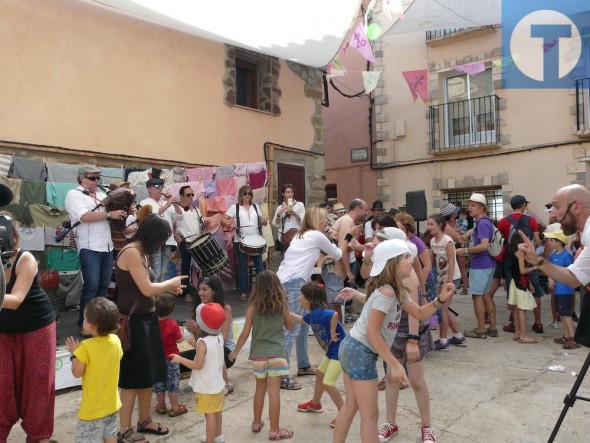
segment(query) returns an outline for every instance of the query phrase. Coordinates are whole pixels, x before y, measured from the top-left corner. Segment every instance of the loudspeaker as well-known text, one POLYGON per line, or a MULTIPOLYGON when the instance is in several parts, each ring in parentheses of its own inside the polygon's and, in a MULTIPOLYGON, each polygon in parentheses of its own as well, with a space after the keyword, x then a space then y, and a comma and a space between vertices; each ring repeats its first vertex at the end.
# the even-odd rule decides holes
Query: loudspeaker
POLYGON ((427 207, 424 189, 419 191, 412 191, 406 193, 406 212, 412 215, 415 221, 423 221, 427 220, 427 207))

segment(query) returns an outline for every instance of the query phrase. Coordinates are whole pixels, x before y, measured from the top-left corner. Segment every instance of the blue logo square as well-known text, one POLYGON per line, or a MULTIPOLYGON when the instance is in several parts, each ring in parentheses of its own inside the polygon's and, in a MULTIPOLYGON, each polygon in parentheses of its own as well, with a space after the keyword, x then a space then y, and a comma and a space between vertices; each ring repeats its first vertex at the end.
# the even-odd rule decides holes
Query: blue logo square
POLYGON ((503 88, 523 89, 532 88, 548 88, 553 89, 574 87, 574 79, 584 77, 583 64, 583 56, 588 56, 588 33, 590 22, 590 1, 584 0, 502 0, 502 49, 503 53, 502 80, 503 88))

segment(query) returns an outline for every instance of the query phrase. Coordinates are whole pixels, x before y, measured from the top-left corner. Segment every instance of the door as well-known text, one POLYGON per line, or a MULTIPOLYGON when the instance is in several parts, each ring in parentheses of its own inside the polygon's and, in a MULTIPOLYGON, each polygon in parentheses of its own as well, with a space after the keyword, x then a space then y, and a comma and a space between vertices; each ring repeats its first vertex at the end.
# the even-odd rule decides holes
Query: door
POLYGON ((281 163, 277 163, 277 175, 278 173, 277 182, 278 186, 277 201, 269 203, 276 205, 282 202, 282 196, 281 192, 284 184, 289 183, 293 184, 295 191, 295 199, 302 202, 307 206, 306 202, 305 181, 305 168, 301 166, 281 163))

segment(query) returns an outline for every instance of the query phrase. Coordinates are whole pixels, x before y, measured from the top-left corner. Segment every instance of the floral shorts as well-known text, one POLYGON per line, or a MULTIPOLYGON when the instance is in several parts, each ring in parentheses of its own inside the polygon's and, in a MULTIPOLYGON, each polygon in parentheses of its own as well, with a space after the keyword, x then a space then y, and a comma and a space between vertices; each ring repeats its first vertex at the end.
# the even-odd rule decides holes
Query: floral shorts
POLYGON ((102 442, 103 439, 116 437, 117 433, 118 419, 118 413, 116 412, 101 418, 93 420, 83 420, 79 419, 76 434, 75 443, 102 442))

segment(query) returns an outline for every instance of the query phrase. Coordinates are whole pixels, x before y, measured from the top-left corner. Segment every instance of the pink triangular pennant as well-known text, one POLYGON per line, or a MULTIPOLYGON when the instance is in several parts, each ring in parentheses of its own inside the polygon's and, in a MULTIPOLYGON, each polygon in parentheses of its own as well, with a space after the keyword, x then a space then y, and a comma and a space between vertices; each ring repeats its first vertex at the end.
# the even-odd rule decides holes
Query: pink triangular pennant
POLYGON ((402 73, 407 82, 413 97, 414 103, 419 96, 425 104, 427 100, 428 86, 428 72, 425 68, 424 70, 408 71, 403 71, 402 73))
POLYGON ((461 65, 454 66, 453 69, 459 72, 462 72, 469 75, 474 75, 482 72, 485 71, 485 64, 482 62, 475 62, 473 63, 472 63, 461 65))
POLYGON ((371 46, 370 42, 367 37, 365 31, 363 23, 359 22, 349 41, 349 45, 353 47, 360 52, 363 57, 367 60, 374 63, 375 61, 374 55, 371 46))

